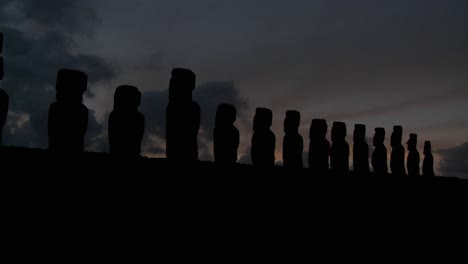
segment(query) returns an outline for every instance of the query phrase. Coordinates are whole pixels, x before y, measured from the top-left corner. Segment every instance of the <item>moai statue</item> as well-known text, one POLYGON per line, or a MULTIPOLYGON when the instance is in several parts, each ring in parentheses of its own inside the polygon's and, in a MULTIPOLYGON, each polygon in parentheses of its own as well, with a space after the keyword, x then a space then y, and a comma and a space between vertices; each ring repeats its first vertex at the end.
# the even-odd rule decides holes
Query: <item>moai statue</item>
POLYGON ((172 70, 169 88, 169 102, 166 109, 166 154, 168 159, 174 161, 194 161, 198 160, 198 145, 197 138, 200 125, 200 106, 192 100, 192 93, 195 88, 196 76, 192 71, 187 69, 176 68, 172 70))
POLYGON ((424 149, 424 153, 423 170, 423 176, 435 176, 434 169, 433 171, 434 162, 434 158, 432 154, 431 143, 430 141, 425 141, 424 149))
MULTIPOLYGON (((2 143, 2 134, 3 128, 5 124, 8 112, 9 104, 9 97, 7 93, 3 90, 2 90, 0 86, 0 146, 2 143)), ((2 55, 3 49, 3 35, 0 31, 0 81, 2 81, 4 76, 4 64, 2 55)))
POLYGON ((418 176, 420 175, 420 171, 419 167, 420 163, 420 155, 417 149, 417 135, 415 134, 410 134, 410 137, 407 143, 408 147, 407 168, 409 177, 410 176, 418 176))
POLYGON ((375 134, 373 139, 374 151, 372 157, 372 164, 374 171, 375 174, 379 175, 383 175, 387 174, 388 170, 387 159, 387 150, 384 144, 385 136, 385 129, 383 128, 376 128, 375 130, 375 134))
POLYGON ((354 170, 355 174, 360 175, 367 175, 369 172, 369 147, 367 143, 365 138, 366 134, 366 126, 361 124, 356 124, 353 137, 354 144, 353 149, 353 162, 354 170))
POLYGON ((391 136, 391 143, 392 149, 390 162, 390 166, 392 174, 397 176, 401 176, 406 175, 405 166, 405 150, 401 142, 402 140, 403 134, 403 130, 402 126, 394 126, 393 128, 393 132, 391 136))
POLYGON ((229 104, 219 104, 216 114, 215 125, 213 136, 214 140, 214 152, 215 162, 219 164, 226 165, 232 165, 236 164, 237 160, 237 153, 239 145, 239 130, 233 125, 236 120, 236 110, 234 106, 229 104))
POLYGON ((141 92, 136 87, 125 85, 117 87, 114 97, 114 107, 109 117, 109 125, 108 132, 110 151, 112 154, 125 155, 133 155, 138 156, 141 152, 141 142, 144 134, 145 124, 144 116, 138 111, 138 107, 141 101, 141 92))
POLYGON ((48 124, 49 150, 56 152, 79 153, 84 150, 84 137, 87 129, 88 121, 88 108, 82 102, 83 95, 87 88, 87 75, 83 72, 72 70, 63 69, 58 72, 56 87, 56 102, 52 103, 49 109, 48 124))
POLYGON ((303 155, 303 139, 298 131, 300 124, 300 113, 297 111, 286 111, 286 117, 284 121, 284 129, 285 135, 283 141, 283 163, 285 168, 294 169, 298 169, 303 168, 302 153, 303 155))
POLYGON ((309 148, 309 159, 308 157, 309 167, 314 175, 324 176, 328 172, 329 166, 330 146, 330 142, 326 139, 327 129, 328 129, 326 120, 322 119, 314 119, 311 124, 309 136, 310 141, 309 148))
POLYGON ((254 117, 253 126, 254 133, 252 138, 251 147, 251 156, 253 165, 257 167, 273 167, 275 162, 275 149, 276 139, 274 133, 270 129, 272 122, 272 110, 265 108, 257 108, 256 113, 254 117))
POLYGON ((330 163, 332 171, 337 175, 346 175, 349 171, 349 146, 346 141, 346 137, 347 133, 346 124, 342 122, 334 122, 332 128, 332 143, 330 151, 330 163))

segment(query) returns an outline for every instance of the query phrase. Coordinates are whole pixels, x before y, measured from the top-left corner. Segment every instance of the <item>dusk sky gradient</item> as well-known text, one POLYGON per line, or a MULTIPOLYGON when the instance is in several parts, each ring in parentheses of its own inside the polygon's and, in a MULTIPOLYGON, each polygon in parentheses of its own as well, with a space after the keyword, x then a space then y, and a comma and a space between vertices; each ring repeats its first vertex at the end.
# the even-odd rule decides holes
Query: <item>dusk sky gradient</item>
POLYGON ((281 160, 284 116, 287 110, 298 110, 302 113, 301 133, 307 143, 310 123, 313 118, 326 118, 331 129, 333 121, 347 122, 348 142, 352 146, 352 133, 356 123, 367 124, 367 137, 372 138, 375 127, 385 127, 388 141, 394 125, 404 126, 404 144, 410 133, 418 133, 421 158, 424 140, 432 141, 438 172, 450 176, 468 177, 468 1, 464 0, 292 0, 288 1, 270 0, 177 0, 163 1, 141 0, 78 0, 68 1, 0 0, 0 29, 5 35, 5 79, 1 85, 10 95, 12 101, 5 138, 5 144, 45 148, 47 140, 43 113, 54 99, 55 76, 59 68, 73 68, 84 71, 90 76, 89 92, 83 102, 93 110, 87 140, 88 150, 107 151, 107 116, 112 109, 114 88, 122 84, 136 85, 144 93, 141 109, 148 122, 143 148, 148 156, 164 156, 164 115, 171 69, 175 67, 191 68, 196 74, 199 87, 194 95, 202 107, 203 117, 200 144, 202 159, 211 159, 211 131, 214 121, 214 112, 218 103, 229 102, 237 105, 239 112, 237 124, 241 132, 240 157, 249 152, 252 119, 256 107, 270 107, 274 114, 273 130, 276 134, 277 161, 281 160))

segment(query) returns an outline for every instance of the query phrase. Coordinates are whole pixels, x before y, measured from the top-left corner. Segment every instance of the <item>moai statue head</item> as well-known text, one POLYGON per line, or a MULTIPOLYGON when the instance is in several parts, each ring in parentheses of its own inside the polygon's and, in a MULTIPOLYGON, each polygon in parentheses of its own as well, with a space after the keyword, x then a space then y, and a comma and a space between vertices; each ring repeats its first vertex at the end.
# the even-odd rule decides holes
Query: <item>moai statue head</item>
POLYGON ((79 71, 66 69, 61 69, 58 73, 56 87, 56 91, 57 93, 56 98, 58 102, 73 103, 81 103, 82 101, 84 92, 87 90, 87 82, 88 76, 84 73, 79 71))
POLYGON ((298 111, 290 110, 286 112, 286 117, 284 121, 284 132, 287 133, 297 133, 300 125, 300 114, 298 111))
POLYGON ((424 155, 428 155, 432 154, 432 150, 431 143, 430 141, 425 141, 424 148, 424 155))
POLYGON ((417 145, 417 134, 410 134, 410 137, 407 143, 408 147, 408 149, 416 149, 417 145))
POLYGON ((173 68, 169 86, 169 101, 185 102, 192 101, 192 93, 195 88, 196 78, 195 74, 191 70, 187 69, 177 68, 173 68))
POLYGON ((373 143, 374 147, 385 144, 384 143, 385 137, 385 129, 383 128, 375 128, 375 134, 373 139, 373 143))
POLYGON ((253 128, 254 132, 260 132, 269 130, 272 124, 272 115, 273 115, 271 110, 266 108, 256 108, 256 113, 254 117, 254 121, 253 128))
POLYGON ((216 114, 215 122, 215 126, 217 127, 221 127, 232 126, 233 124, 236 120, 236 113, 237 115, 236 109, 233 105, 227 104, 220 104, 218 107, 216 114))
POLYGON ((347 134, 346 124, 343 122, 334 122, 332 128, 332 133, 331 137, 332 141, 340 141, 345 140, 345 138, 347 134))
POLYGON ((355 124, 354 134, 353 135, 353 139, 354 143, 357 143, 365 141, 366 131, 366 126, 361 124, 355 124))
POLYGON ((312 140, 322 139, 326 137, 327 132, 328 128, 327 123, 325 119, 313 119, 311 124, 309 136, 309 139, 312 140))
POLYGON ((391 137, 391 146, 394 147, 401 145, 401 143, 403 135, 403 127, 401 126, 395 126, 394 125, 393 130, 391 137))
POLYGON ((116 110, 137 111, 139 106, 141 102, 141 92, 136 87, 128 85, 122 85, 124 86, 119 86, 116 90, 114 97, 114 110, 116 110))

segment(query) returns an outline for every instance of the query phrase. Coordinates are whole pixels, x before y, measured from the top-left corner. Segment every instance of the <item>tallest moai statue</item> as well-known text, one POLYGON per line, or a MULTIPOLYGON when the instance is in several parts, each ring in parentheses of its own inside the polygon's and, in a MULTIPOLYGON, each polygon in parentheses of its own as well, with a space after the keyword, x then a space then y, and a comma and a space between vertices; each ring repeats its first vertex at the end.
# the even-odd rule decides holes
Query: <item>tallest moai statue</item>
MULTIPOLYGON (((7 93, 3 90, 2 90, 0 86, 0 146, 2 143, 2 133, 3 129, 7 116, 9 104, 9 97, 7 93)), ((2 55, 3 51, 3 35, 0 31, 0 81, 3 80, 4 74, 4 63, 2 55)))
POLYGON ((200 123, 201 114, 199 105, 192 100, 192 93, 195 88, 196 76, 192 71, 187 69, 176 68, 172 70, 169 88, 169 102, 166 109, 166 154, 168 159, 175 161, 194 161, 198 159, 198 146, 197 139, 200 123))

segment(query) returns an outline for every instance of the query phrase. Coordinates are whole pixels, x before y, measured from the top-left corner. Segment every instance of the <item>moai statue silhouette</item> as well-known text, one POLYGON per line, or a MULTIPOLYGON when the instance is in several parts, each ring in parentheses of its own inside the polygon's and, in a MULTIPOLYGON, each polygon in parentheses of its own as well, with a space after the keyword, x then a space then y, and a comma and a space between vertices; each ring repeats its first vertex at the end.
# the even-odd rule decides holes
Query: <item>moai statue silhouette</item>
POLYGON ((423 170, 423 176, 435 176, 434 169, 433 170, 434 162, 434 158, 432 154, 431 142, 429 141, 425 141, 424 149, 424 153, 423 170))
POLYGON ((272 122, 272 110, 265 108, 257 108, 256 113, 254 117, 253 126, 254 133, 252 138, 251 147, 251 154, 252 162, 255 167, 273 167, 275 162, 275 149, 276 139, 274 133, 270 129, 272 122))
POLYGON ((141 142, 144 134, 145 122, 144 117, 138 110, 141 100, 141 92, 136 87, 125 85, 117 87, 114 97, 114 107, 109 117, 109 125, 108 132, 110 151, 112 154, 125 155, 140 155, 141 151, 141 142))
POLYGON ((390 162, 390 166, 392 174, 397 176, 401 176, 406 175, 405 164, 405 149, 402 144, 403 130, 402 126, 394 126, 393 128, 393 132, 391 136, 391 143, 392 149, 390 162))
MULTIPOLYGON (((3 128, 5 124, 8 112, 9 104, 9 97, 7 93, 0 87, 0 146, 2 143, 2 136, 3 128)), ((4 63, 2 55, 3 49, 3 35, 0 31, 0 81, 2 81, 4 77, 4 63)))
POLYGON ((239 130, 233 125, 236 120, 236 110, 234 106, 229 104, 220 104, 217 109, 215 121, 215 126, 213 135, 214 141, 214 152, 215 162, 222 165, 232 165, 236 164, 237 160, 237 153, 239 145, 239 130))
POLYGON ((409 177, 410 176, 418 176, 420 175, 420 171, 419 167, 420 163, 420 155, 417 149, 417 135, 415 134, 410 134, 410 137, 407 143, 408 147, 407 168, 409 177))
POLYGON ((356 124, 355 126, 353 138, 354 143, 353 150, 353 162, 354 170, 355 174, 360 175, 367 175, 369 172, 369 147, 365 139, 366 135, 366 126, 361 124, 356 124))
POLYGON ((196 76, 191 70, 187 69, 176 68, 172 70, 169 88, 169 102, 166 109, 166 155, 169 160, 187 162, 198 160, 198 145, 197 138, 200 125, 200 108, 198 104, 192 100, 192 93, 195 88, 196 76))
POLYGON ((88 121, 88 108, 82 102, 83 95, 87 88, 87 75, 82 72, 73 70, 63 69, 58 72, 56 87, 56 102, 52 103, 49 109, 48 126, 49 150, 56 152, 77 153, 84 151, 84 137, 87 129, 88 121))
POLYGON ((332 133, 331 140, 332 138, 332 143, 330 151, 330 163, 332 171, 336 175, 346 175, 349 171, 349 145, 346 141, 346 137, 347 133, 346 124, 342 122, 334 122, 332 128, 332 133))
POLYGON ((385 136, 385 129, 383 128, 376 128, 375 130, 375 134, 373 139, 374 151, 372 157, 372 164, 374 171, 375 174, 380 175, 384 175, 388 173, 387 156, 387 150, 384 144, 385 136))
POLYGON ((302 136, 298 132, 300 124, 300 113, 297 111, 291 111, 286 111, 286 117, 284 121, 284 129, 285 135, 283 141, 283 163, 285 168, 294 169, 298 169, 303 168, 302 153, 303 155, 303 140, 302 136))
POLYGON ((310 141, 309 148, 309 156, 308 161, 309 163, 309 167, 314 175, 322 176, 328 173, 329 166, 330 146, 330 142, 326 139, 327 129, 328 129, 326 120, 322 119, 314 119, 311 124, 309 136, 310 141))

